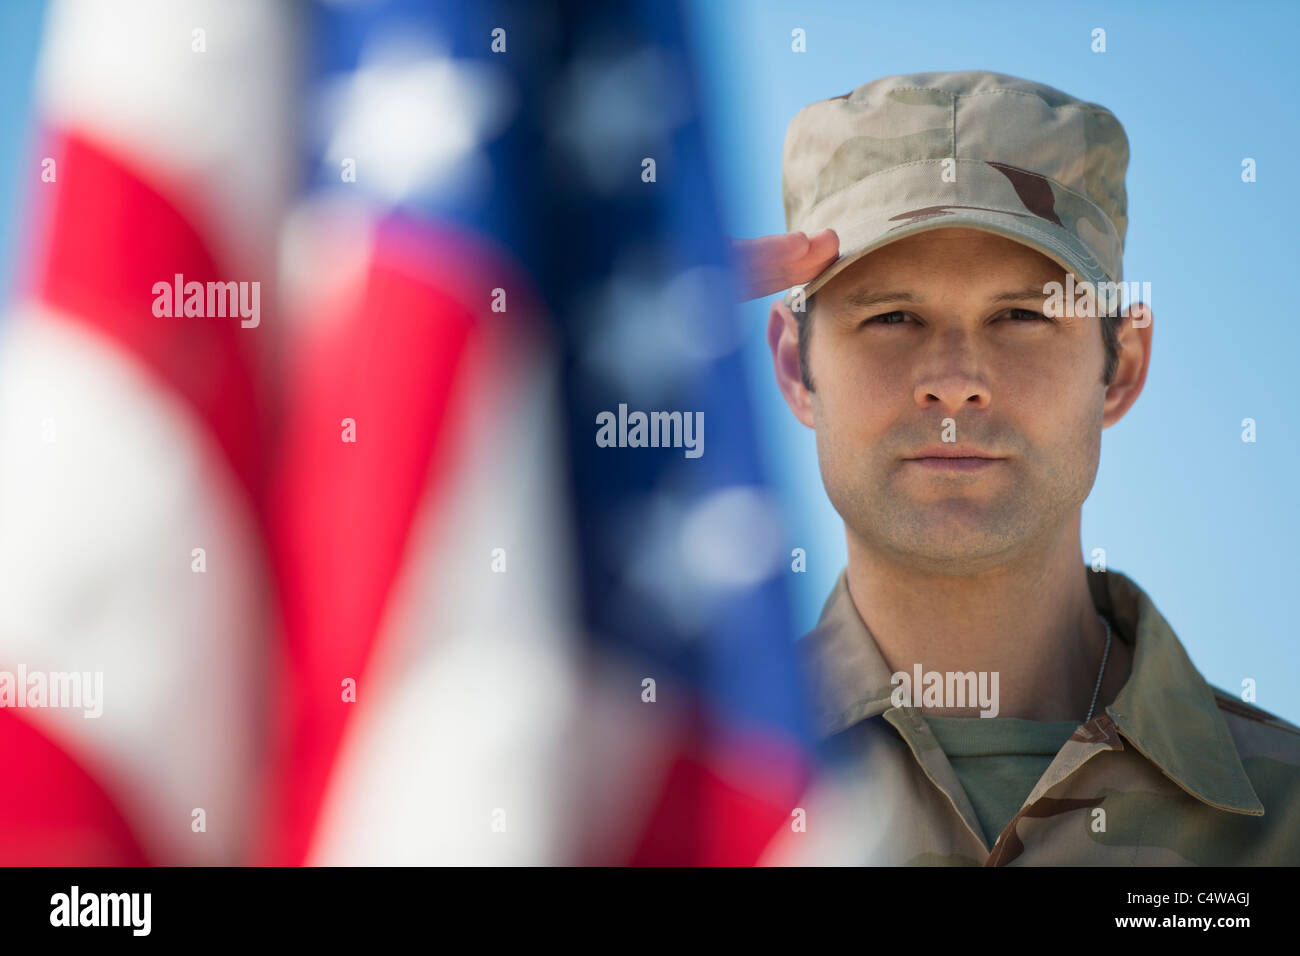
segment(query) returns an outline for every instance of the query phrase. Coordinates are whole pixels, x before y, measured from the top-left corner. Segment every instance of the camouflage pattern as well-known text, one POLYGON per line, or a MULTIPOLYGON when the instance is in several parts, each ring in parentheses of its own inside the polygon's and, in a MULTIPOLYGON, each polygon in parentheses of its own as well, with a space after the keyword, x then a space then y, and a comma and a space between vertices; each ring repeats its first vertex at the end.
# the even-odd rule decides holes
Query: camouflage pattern
POLYGON ((949 761, 916 708, 892 706, 889 668, 853 603, 842 573, 815 629, 800 640, 823 738, 835 759, 801 803, 806 813, 806 832, 785 832, 770 847, 763 863, 825 865, 1300 865, 1300 728, 1207 683, 1149 597, 1125 574, 1111 570, 1087 573, 1093 603, 1112 623, 1114 636, 1134 646, 1133 671, 1112 704, 1075 730, 991 848, 985 843, 974 811, 949 761))
POLYGON ((963 226, 992 232, 1032 246, 1091 284, 1122 281, 1122 259, 1127 223, 1124 179, 1130 151, 1123 127, 1110 111, 1039 83, 982 70, 890 76, 867 83, 848 93, 805 106, 790 122, 784 144, 782 177, 786 230, 812 233, 831 226, 840 238, 840 257, 809 283, 790 289, 785 299, 790 305, 798 288, 809 296, 858 258, 894 240, 931 228, 963 226))

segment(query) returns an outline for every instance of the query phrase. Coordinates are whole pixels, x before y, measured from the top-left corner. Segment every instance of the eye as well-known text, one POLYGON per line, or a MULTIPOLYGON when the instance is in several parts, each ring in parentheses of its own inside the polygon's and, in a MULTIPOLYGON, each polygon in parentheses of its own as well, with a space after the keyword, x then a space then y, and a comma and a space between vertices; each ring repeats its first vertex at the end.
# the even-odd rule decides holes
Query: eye
POLYGON ((1009 309, 1006 314, 1019 321, 1034 321, 1050 322, 1054 321, 1042 313, 1027 309, 1009 309))
POLYGON ((861 323, 864 325, 872 324, 887 325, 897 325, 909 317, 909 313, 901 311, 894 311, 874 316, 861 323), (900 321, 891 321, 897 319, 900 321))

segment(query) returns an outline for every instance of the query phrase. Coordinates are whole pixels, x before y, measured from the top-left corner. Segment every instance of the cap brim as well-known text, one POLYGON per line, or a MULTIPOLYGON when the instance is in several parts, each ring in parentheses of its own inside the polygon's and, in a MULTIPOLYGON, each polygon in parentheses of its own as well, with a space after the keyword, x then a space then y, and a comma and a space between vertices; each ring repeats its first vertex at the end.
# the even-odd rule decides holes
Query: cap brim
POLYGON ((963 227, 998 235, 1024 244, 1048 257, 1081 281, 1087 281, 1096 286, 1108 281, 1119 281, 1120 276, 1108 277, 1103 267, 1076 235, 1055 223, 1021 209, 965 208, 950 205, 927 207, 923 217, 907 220, 908 210, 874 210, 854 222, 831 224, 840 238, 840 256, 811 281, 791 288, 785 295, 785 303, 789 306, 800 288, 806 299, 855 262, 872 252, 900 239, 934 229, 963 227))

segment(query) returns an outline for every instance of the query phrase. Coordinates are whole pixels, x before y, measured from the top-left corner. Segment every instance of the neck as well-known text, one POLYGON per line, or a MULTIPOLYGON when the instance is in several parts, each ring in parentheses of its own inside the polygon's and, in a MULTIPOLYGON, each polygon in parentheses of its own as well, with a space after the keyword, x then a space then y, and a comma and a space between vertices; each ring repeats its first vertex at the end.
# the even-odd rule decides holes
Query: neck
MULTIPOLYGON (((847 577, 850 595, 891 671, 912 674, 917 663, 925 672, 998 672, 998 716, 1033 720, 1083 722, 1091 702, 1106 643, 1106 630, 1093 605, 1081 556, 1079 514, 1047 545, 988 569, 964 576, 917 569, 876 551, 850 533, 847 577)), ((1131 649, 1115 635, 1093 717, 1118 693, 1131 669, 1131 649)), ((924 713, 940 716, 978 717, 979 706, 954 707, 922 707, 924 713)), ((917 687, 913 704, 921 706, 917 687)))

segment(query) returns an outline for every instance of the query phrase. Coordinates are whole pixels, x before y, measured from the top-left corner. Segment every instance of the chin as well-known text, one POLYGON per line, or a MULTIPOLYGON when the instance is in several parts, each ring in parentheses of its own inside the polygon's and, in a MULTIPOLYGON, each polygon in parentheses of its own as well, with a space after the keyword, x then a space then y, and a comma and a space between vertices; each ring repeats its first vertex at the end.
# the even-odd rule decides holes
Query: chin
POLYGON ((923 508, 908 520, 883 528, 875 527, 863 538, 897 561, 931 573, 967 574, 998 566, 1016 553, 1022 537, 1015 533, 1015 522, 992 520, 985 510, 964 508, 955 513, 950 509, 940 516, 923 508))

